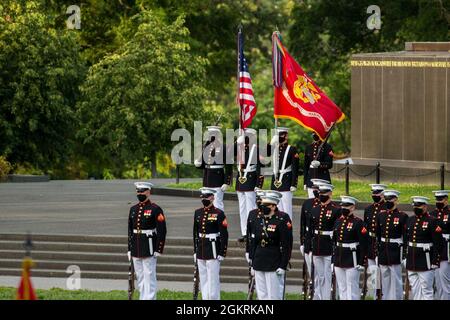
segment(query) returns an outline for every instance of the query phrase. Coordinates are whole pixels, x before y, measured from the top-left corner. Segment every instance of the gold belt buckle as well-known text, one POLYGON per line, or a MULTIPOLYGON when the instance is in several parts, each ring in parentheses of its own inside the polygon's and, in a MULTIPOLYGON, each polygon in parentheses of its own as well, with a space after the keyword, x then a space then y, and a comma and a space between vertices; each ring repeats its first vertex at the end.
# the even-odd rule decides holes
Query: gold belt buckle
POLYGON ((261 242, 261 247, 266 247, 267 243, 264 238, 261 242))
POLYGON ((243 176, 240 176, 238 179, 238 181, 242 184, 244 184, 247 180, 247 178, 243 176))
POLYGON ((282 182, 277 179, 274 181, 274 186, 277 188, 281 187, 282 183, 282 182))

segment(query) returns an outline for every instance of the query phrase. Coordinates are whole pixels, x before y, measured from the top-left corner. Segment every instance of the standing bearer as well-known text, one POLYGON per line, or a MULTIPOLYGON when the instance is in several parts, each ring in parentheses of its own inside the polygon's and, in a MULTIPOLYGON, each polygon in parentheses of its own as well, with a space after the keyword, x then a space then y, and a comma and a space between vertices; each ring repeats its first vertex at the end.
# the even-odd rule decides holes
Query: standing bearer
POLYGON ((157 285, 156 270, 157 259, 163 252, 166 234, 166 224, 164 215, 162 209, 157 205, 150 201, 150 191, 153 185, 147 182, 136 182, 135 185, 139 203, 130 208, 128 223, 128 257, 130 261, 132 257, 136 276, 138 289, 140 293, 140 300, 156 300, 157 285))
POLYGON ((292 246, 292 225, 287 214, 280 211, 277 206, 281 198, 281 193, 272 191, 266 191, 261 197, 261 213, 257 215, 250 229, 252 232, 250 235, 251 241, 250 258, 255 274, 257 296, 259 300, 282 300, 284 291, 286 270, 290 258, 292 246))
POLYGON ((270 147, 269 152, 272 156, 273 175, 272 178, 271 189, 278 191, 282 194, 282 198, 278 206, 280 210, 287 213, 292 220, 292 201, 293 193, 297 190, 299 163, 299 155, 296 148, 288 144, 288 128, 278 127, 277 130, 277 134, 272 138, 271 143, 273 147, 279 144, 278 153, 276 148, 272 151, 270 147))
POLYGON ((214 199, 214 206, 220 210, 224 210, 223 197, 224 193, 229 187, 231 183, 232 173, 232 166, 226 163, 226 151, 225 147, 219 138, 221 136, 220 127, 216 126, 208 126, 209 139, 206 143, 204 148, 202 151, 202 156, 201 160, 197 159, 193 162, 198 169, 203 169, 203 187, 212 188, 216 191, 214 199))
POLYGON ((256 208, 256 196, 255 191, 262 188, 264 180, 264 175, 261 174, 261 164, 259 160, 259 153, 256 141, 256 130, 247 127, 244 132, 247 136, 240 136, 237 140, 235 152, 238 156, 237 166, 238 172, 236 179, 236 189, 238 197, 239 205, 241 232, 242 237, 237 240, 241 242, 245 240, 247 223, 249 212, 256 208), (243 161, 239 161, 239 156, 242 151, 243 161))
POLYGON ((448 195, 450 191, 446 190, 442 190, 438 191, 433 191, 436 201, 436 209, 431 212, 430 215, 438 219, 438 223, 442 230, 443 244, 440 254, 440 265, 439 269, 435 271, 435 278, 437 291, 436 294, 437 299, 444 300, 450 300, 450 269, 449 265, 450 247, 449 236, 450 238, 450 209, 448 205, 448 195))
POLYGON ((318 179, 312 179, 314 198, 310 198, 305 200, 301 208, 300 223, 300 251, 305 260, 306 265, 309 276, 311 276, 311 260, 312 254, 311 250, 312 248, 311 239, 309 231, 310 227, 309 224, 311 220, 311 213, 312 209, 316 207, 320 204, 319 197, 319 185, 324 183, 329 185, 329 181, 318 179))
POLYGON ((408 248, 406 261, 406 265, 411 291, 411 296, 413 300, 433 300, 433 289, 434 273, 440 263, 439 259, 440 247, 442 239, 442 228, 438 225, 438 220, 430 215, 427 210, 428 198, 419 196, 411 197, 415 215, 409 219, 407 226, 407 234, 408 248))
POLYGON ((320 150, 321 143, 319 136, 315 133, 312 134, 314 142, 307 146, 305 150, 304 169, 304 186, 307 190, 309 199, 314 197, 311 179, 320 179, 324 180, 331 181, 329 170, 333 165, 333 157, 334 157, 331 145, 326 142, 320 150))
POLYGON ((340 207, 335 203, 331 199, 333 187, 331 184, 319 184, 319 198, 320 204, 311 210, 310 232, 312 239, 312 259, 314 271, 314 300, 330 300, 331 296, 331 285, 332 279, 331 268, 331 264, 333 249, 333 243, 332 239, 335 222, 340 216, 340 207))
POLYGON ((360 273, 363 269, 365 262, 367 250, 367 239, 368 233, 364 223, 360 218, 353 216, 357 201, 355 198, 348 196, 341 196, 341 211, 342 215, 336 222, 334 228, 334 233, 333 238, 335 247, 333 257, 333 261, 339 295, 340 300, 360 300, 360 290, 359 285, 360 273))
MULTIPOLYGON (((368 250, 367 254, 368 258, 367 261, 368 267, 371 271, 375 266, 378 267, 377 248, 378 244, 377 243, 376 231, 378 214, 379 215, 382 209, 384 211, 384 199, 383 192, 388 186, 381 184, 370 184, 371 188, 373 203, 366 207, 364 211, 364 221, 368 230, 368 250)), ((376 295, 375 290, 370 291, 369 296, 375 297, 376 295)))
POLYGON ((193 233, 194 247, 194 262, 198 263, 201 291, 203 300, 220 300, 220 264, 224 259, 226 255, 228 240, 227 220, 224 212, 213 205, 215 195, 217 191, 212 188, 204 188, 200 188, 203 207, 196 210, 194 217, 193 233))
POLYGON ((256 233, 255 232, 252 227, 256 225, 256 220, 261 218, 263 214, 262 211, 262 198, 260 198, 264 195, 265 191, 261 190, 257 190, 256 193, 256 206, 257 208, 250 211, 248 215, 247 224, 246 231, 247 229, 246 240, 246 259, 250 266, 251 265, 251 261, 250 256, 254 256, 250 252, 253 247, 251 241, 252 243, 252 239, 251 235, 256 233))
POLYGON ((382 292, 383 300, 401 300, 403 291, 402 282, 402 266, 401 264, 406 252, 406 229, 408 217, 406 213, 402 212, 397 209, 399 192, 395 190, 384 190, 383 194, 385 201, 385 210, 381 211, 377 218, 376 228, 378 247, 378 263, 380 267, 382 292))

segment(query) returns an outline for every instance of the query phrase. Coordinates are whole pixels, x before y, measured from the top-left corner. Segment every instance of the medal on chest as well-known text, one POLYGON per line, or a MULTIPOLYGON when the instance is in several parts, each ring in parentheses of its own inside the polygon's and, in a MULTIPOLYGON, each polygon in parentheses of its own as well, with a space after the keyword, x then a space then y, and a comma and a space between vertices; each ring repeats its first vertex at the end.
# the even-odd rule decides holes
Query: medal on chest
POLYGON ((216 214, 209 214, 207 219, 209 220, 207 221, 216 221, 218 217, 218 215, 216 214))
POLYGON ((422 229, 424 230, 428 228, 428 222, 426 221, 425 220, 422 224, 422 229))
POLYGON ((270 224, 272 225, 268 225, 267 230, 267 231, 274 232, 275 232, 276 226, 275 224, 270 224))
POLYGON ((350 221, 347 225, 347 231, 351 231, 351 230, 353 227, 353 223, 351 222, 350 221))
POLYGON ((398 225, 399 223, 399 218, 397 217, 395 217, 393 223, 394 225, 398 225))
POLYGON ((147 217, 151 216, 152 210, 144 210, 144 217, 147 217))

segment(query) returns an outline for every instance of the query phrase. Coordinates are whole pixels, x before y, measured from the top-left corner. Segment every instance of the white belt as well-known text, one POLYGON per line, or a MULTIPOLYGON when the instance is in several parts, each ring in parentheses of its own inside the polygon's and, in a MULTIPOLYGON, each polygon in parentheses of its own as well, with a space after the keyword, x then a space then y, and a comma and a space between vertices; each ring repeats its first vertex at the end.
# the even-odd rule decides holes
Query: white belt
POLYGON ((209 234, 199 233, 199 237, 202 238, 207 238, 211 240, 216 240, 220 235, 220 233, 213 233, 209 234))
POLYGON ((402 245, 403 243, 403 239, 401 238, 383 238, 382 236, 381 241, 381 242, 390 243, 398 243, 396 244, 402 245))
POLYGON ((422 248, 425 252, 426 261, 427 265, 427 267, 430 271, 431 267, 430 250, 433 245, 432 243, 418 243, 408 242, 408 245, 411 247, 415 247, 422 248))
POLYGON ((256 165, 252 165, 248 168, 246 168, 242 171, 245 173, 251 172, 255 172, 256 170, 256 165))
POLYGON ((135 234, 144 234, 148 236, 151 236, 156 235, 156 228, 154 229, 144 230, 140 230, 134 229, 133 232, 135 234))
POLYGON ((156 235, 156 227, 155 229, 143 230, 139 230, 135 229, 132 231, 136 234, 144 234, 148 236, 150 236, 148 240, 149 244, 149 251, 151 256, 153 256, 154 251, 153 244, 153 235, 156 235))
POLYGON ((289 172, 293 171, 292 170, 292 167, 290 166, 284 169, 279 170, 279 173, 282 174, 289 172))
POLYGON ((357 247, 359 244, 359 242, 347 243, 337 242, 336 245, 340 247, 346 248, 350 248, 352 252, 353 263, 354 267, 357 267, 358 263, 357 262, 357 255, 356 251, 357 247))
POLYGON ((347 243, 337 242, 336 245, 340 247, 347 248, 349 248, 353 250, 357 250, 356 249, 359 244, 359 242, 347 243))
POLYGON ((209 169, 219 169, 224 168, 224 165, 206 165, 206 168, 209 169))
POLYGON ((220 235, 220 233, 213 233, 209 234, 199 233, 199 237, 202 238, 208 238, 212 243, 212 248, 213 258, 216 259, 217 257, 216 240, 220 235))
POLYGON ((408 242, 408 244, 410 247, 414 247, 421 248, 424 250, 430 250, 430 249, 433 245, 433 243, 420 243, 408 242))
POLYGON ((314 230, 314 234, 328 236, 332 237, 333 235, 333 231, 328 231, 314 230))
POLYGON ((450 240, 450 234, 442 234, 443 238, 448 241, 450 240))

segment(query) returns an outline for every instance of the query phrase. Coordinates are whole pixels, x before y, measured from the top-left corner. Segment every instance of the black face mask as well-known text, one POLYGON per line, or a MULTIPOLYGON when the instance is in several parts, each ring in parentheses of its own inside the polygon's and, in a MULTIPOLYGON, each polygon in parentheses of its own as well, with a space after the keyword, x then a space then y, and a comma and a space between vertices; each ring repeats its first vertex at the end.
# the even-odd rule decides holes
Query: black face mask
POLYGON ((390 210, 391 209, 395 206, 394 202, 388 201, 386 203, 386 208, 390 210))
POLYGON ((319 198, 319 191, 317 190, 313 190, 313 193, 315 198, 319 198))
POLYGON ((147 196, 143 194, 138 194, 137 197, 140 202, 144 202, 147 198, 147 196))
POLYGON ((264 215, 269 215, 271 213, 271 209, 268 207, 264 205, 262 205, 261 208, 264 215))
POLYGON ((375 195, 373 195, 372 198, 375 204, 376 203, 377 203, 381 201, 381 196, 375 195))
POLYGON ((445 204, 441 202, 437 202, 439 203, 436 203, 436 208, 439 209, 443 209, 445 206, 445 204))
POLYGON ((419 215, 423 214, 423 210, 424 209, 420 208, 415 207, 414 209, 414 213, 417 215, 419 215))
POLYGON ((350 209, 343 207, 341 210, 341 212, 343 216, 348 216, 350 213, 350 209))
POLYGON ((205 206, 203 207, 208 207, 211 203, 211 201, 207 199, 203 199, 201 200, 203 205, 205 206))
POLYGON ((328 201, 329 200, 329 196, 327 195, 321 195, 323 194, 319 195, 319 198, 320 202, 324 203, 328 201))

